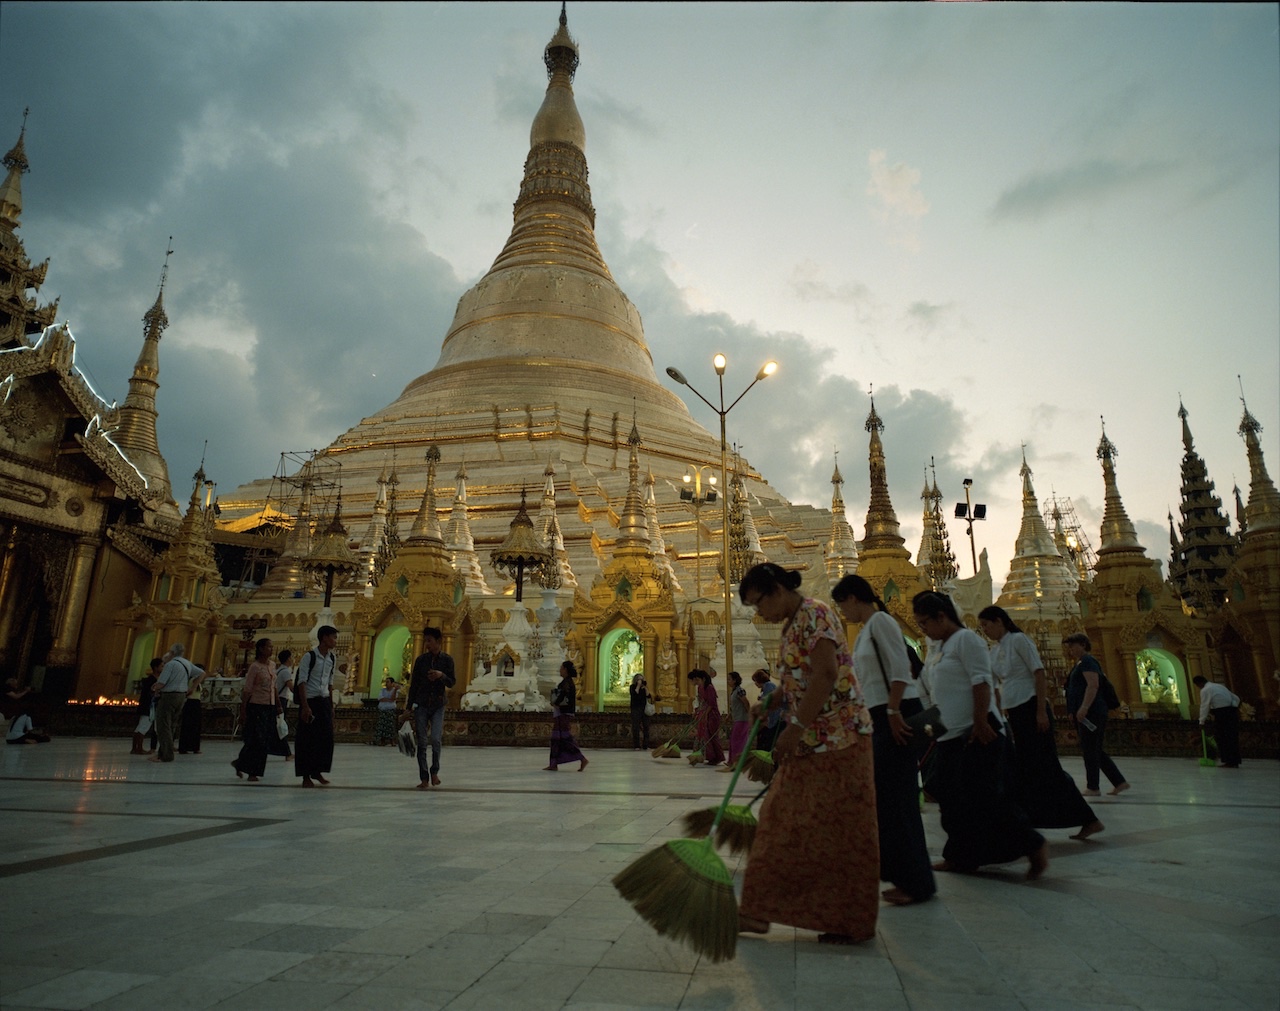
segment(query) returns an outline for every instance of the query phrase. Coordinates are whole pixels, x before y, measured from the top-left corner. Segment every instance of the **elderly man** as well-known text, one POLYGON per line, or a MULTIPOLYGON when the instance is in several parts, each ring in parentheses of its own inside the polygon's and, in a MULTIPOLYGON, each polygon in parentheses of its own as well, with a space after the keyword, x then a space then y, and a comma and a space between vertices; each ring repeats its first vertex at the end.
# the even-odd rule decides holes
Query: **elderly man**
POLYGON ((166 655, 166 661, 160 675, 152 689, 156 697, 156 730, 158 737, 158 754, 148 759, 153 762, 174 762, 174 741, 181 712, 186 699, 190 680, 195 674, 193 665, 184 658, 185 646, 181 643, 173 643, 166 655))

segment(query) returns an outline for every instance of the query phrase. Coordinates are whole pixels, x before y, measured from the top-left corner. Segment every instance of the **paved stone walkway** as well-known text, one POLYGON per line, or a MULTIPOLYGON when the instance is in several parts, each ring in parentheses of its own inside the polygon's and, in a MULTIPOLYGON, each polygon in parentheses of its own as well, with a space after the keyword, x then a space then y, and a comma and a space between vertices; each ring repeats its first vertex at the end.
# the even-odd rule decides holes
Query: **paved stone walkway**
MULTIPOLYGON (((1280 1007, 1280 776, 1275 762, 1250 762, 1238 771, 1202 768, 1190 759, 1121 759, 1134 790, 1096 804, 1108 830, 1093 843, 1070 842, 1067 830, 1050 831, 1052 865, 1042 882, 1026 884, 1019 866, 971 877, 942 876, 938 900, 918 907, 882 909, 876 942, 850 949, 820 947, 811 932, 775 928, 766 938, 740 938, 736 961, 714 965, 654 935, 608 884, 612 875, 646 849, 676 836, 682 813, 710 805, 729 777, 638 752, 593 752, 587 772, 541 773, 545 753, 528 749, 446 749, 439 790, 417 791, 415 766, 392 749, 339 745, 330 788, 299 790, 290 766, 273 757, 261 785, 237 781, 229 765, 235 745, 206 741, 204 753, 161 766, 129 755, 120 739, 64 739, 0 752, 0 1005, 6 1008, 478 1008, 965 1009, 1266 1009, 1280 1007)), ((942 848, 935 808, 925 815, 931 847, 942 848)))

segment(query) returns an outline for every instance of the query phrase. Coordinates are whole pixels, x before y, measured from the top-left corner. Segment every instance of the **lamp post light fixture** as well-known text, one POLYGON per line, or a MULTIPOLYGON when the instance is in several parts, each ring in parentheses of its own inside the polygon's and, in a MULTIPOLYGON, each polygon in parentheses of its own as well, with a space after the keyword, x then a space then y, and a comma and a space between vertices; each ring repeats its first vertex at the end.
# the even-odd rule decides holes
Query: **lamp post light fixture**
POLYGON ((752 382, 726 408, 723 383, 728 358, 722 353, 717 353, 712 360, 718 379, 719 397, 719 408, 695 388, 679 370, 670 366, 665 369, 671 379, 688 388, 719 417, 720 431, 722 530, 722 554, 724 597, 725 654, 726 671, 722 672, 726 675, 734 666, 729 546, 730 534, 729 512, 728 451, 726 436, 726 416, 758 382, 774 374, 778 367, 777 361, 769 360, 761 366, 752 382))
POLYGON ((696 596, 701 599, 701 583, 700 510, 703 505, 713 503, 717 500, 716 478, 709 465, 695 466, 690 464, 683 477, 684 486, 680 490, 680 500, 691 503, 695 517, 696 556, 696 596), (705 491, 703 487, 703 475, 705 471, 709 485, 705 491))
POLYGON ((971 488, 974 481, 970 478, 964 478, 963 483, 967 500, 963 503, 957 503, 955 507, 955 518, 964 520, 967 524, 968 535, 971 543, 971 554, 974 572, 976 576, 978 569, 976 555, 976 548, 973 530, 973 521, 985 520, 986 516, 987 506, 981 503, 975 504, 971 503, 971 488))

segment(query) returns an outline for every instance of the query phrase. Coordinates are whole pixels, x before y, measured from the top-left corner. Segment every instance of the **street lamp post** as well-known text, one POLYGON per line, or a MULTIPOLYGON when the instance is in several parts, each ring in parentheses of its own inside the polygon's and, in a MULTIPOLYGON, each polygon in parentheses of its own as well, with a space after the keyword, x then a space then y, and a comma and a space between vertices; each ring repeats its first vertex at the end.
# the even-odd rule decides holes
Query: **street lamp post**
POLYGON ((724 592, 725 655, 726 674, 733 669, 734 663, 732 632, 732 614, 729 545, 730 538, 728 480, 727 466, 728 452, 726 437, 726 416, 758 382, 774 374, 778 366, 772 359, 761 366, 752 382, 726 408, 724 396, 723 378, 727 365, 727 357, 722 353, 717 353, 713 358, 713 366, 718 377, 719 397, 719 408, 695 388, 679 370, 669 366, 666 370, 668 376, 678 383, 689 388, 699 399, 718 415, 720 423, 721 489, 725 493, 720 496, 722 504, 722 557, 724 592))
POLYGON ((714 486, 717 481, 716 475, 710 473, 711 468, 706 465, 698 466, 690 465, 682 479, 686 486, 680 489, 680 500, 692 503, 695 519, 696 557, 696 596, 701 598, 700 510, 703 505, 714 503, 717 497, 717 492, 714 486), (708 489, 703 492, 702 477, 704 472, 708 472, 708 489))
POLYGON ((978 570, 976 556, 976 548, 973 530, 973 523, 977 520, 985 520, 987 505, 981 503, 971 504, 971 488, 974 482, 970 477, 963 480, 966 497, 965 503, 957 503, 955 507, 955 518, 964 520, 967 524, 968 535, 971 543, 971 555, 975 576, 978 570))

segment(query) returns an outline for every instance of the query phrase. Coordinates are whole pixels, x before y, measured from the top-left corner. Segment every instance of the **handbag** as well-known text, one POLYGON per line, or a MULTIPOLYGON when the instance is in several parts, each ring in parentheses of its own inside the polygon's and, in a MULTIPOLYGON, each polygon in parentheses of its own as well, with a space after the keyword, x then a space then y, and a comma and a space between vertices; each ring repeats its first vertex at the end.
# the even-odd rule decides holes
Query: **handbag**
POLYGON ((279 738, 283 739, 287 737, 289 732, 289 727, 286 718, 283 713, 278 713, 276 723, 276 730, 279 738))
POLYGON ((656 714, 656 705, 651 701, 646 701, 644 707, 644 716, 651 717, 656 714))
MULTIPOLYGON (((903 716, 904 722, 912 731, 921 733, 925 736, 935 740, 945 734, 947 729, 941 719, 940 708, 936 705, 931 705, 920 712, 909 716, 903 716)), ((871 640, 876 654, 882 678, 889 693, 890 687, 878 646, 873 636, 871 640)))
POLYGON ((947 729, 941 720, 940 711, 938 705, 933 705, 920 712, 904 718, 904 722, 914 731, 918 731, 935 740, 945 734, 947 729))

